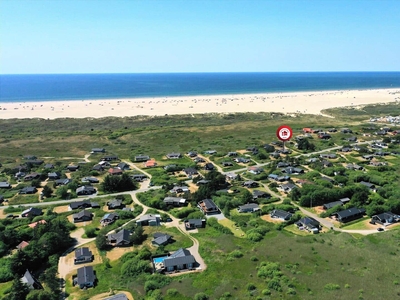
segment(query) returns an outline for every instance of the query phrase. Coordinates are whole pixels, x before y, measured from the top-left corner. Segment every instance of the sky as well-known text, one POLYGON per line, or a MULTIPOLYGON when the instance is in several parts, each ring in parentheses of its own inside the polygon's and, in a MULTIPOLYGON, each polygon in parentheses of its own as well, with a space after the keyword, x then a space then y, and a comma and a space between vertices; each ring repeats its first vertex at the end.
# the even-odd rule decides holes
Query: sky
POLYGON ((0 74, 93 73, 223 72, 277 72, 340 71, 400 71, 400 0, 230 0, 183 0, 144 1, 126 0, 0 0, 0 74))

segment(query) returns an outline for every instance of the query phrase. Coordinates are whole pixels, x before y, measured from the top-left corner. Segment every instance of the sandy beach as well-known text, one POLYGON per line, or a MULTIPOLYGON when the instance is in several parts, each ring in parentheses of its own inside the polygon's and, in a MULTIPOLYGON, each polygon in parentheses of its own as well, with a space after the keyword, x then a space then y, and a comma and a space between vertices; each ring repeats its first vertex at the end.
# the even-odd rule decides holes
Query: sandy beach
POLYGON ((321 110, 334 107, 343 107, 350 106, 357 107, 368 104, 400 101, 400 88, 393 89, 355 90, 306 92, 226 95, 145 98, 121 99, 91 100, 57 101, 0 103, 0 119, 7 119, 42 118, 46 119, 67 118, 99 118, 112 116, 119 117, 136 116, 140 115, 151 116, 189 114, 220 113, 251 112, 270 112, 316 114, 320 114, 321 110))

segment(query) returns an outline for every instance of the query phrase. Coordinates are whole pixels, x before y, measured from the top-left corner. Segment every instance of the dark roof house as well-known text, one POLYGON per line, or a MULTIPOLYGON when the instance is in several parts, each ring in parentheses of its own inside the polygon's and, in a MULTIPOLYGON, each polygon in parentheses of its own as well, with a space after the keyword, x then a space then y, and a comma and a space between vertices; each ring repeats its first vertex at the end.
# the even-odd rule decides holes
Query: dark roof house
POLYGON ((339 222, 345 223, 353 220, 361 218, 365 213, 366 212, 364 208, 358 209, 360 208, 353 207, 348 209, 332 214, 334 215, 339 222))
POLYGON ((290 219, 292 216, 292 214, 288 212, 282 210, 276 209, 272 211, 270 215, 271 215, 272 218, 277 218, 286 221, 290 220, 290 219))
POLYGON ((343 206, 343 202, 341 201, 335 201, 333 202, 327 203, 323 205, 323 209, 327 210, 336 206, 343 206))
POLYGON ((187 230, 198 228, 205 228, 206 224, 206 220, 204 219, 189 219, 184 221, 186 231, 187 230))
POLYGON ((91 195, 96 193, 97 192, 95 188, 92 186, 81 186, 76 189, 76 193, 78 196, 83 195, 91 195))
POLYGON ((25 210, 21 213, 21 217, 33 217, 42 215, 42 210, 38 208, 33 207, 29 207, 31 208, 25 210))
POLYGON ((249 203, 238 207, 237 209, 239 213, 254 212, 260 210, 260 208, 258 204, 254 203, 249 203))
POLYGON ((385 212, 380 214, 372 216, 371 221, 371 223, 377 223, 386 226, 395 223, 399 221, 399 216, 391 212, 385 212))
POLYGON ((82 263, 91 262, 93 261, 93 255, 91 251, 90 251, 88 247, 84 247, 76 249, 75 248, 75 253, 74 264, 78 264, 82 263))
POLYGON ((156 232, 153 236, 154 238, 151 243, 155 246, 159 246, 168 244, 171 240, 172 237, 169 235, 164 233, 156 232))
POLYGON ((83 210, 78 213, 74 214, 73 215, 73 222, 76 223, 80 222, 91 221, 93 217, 93 214, 90 212, 86 210, 83 210))
POLYGON ((320 224, 318 221, 311 217, 304 217, 297 222, 297 226, 300 227, 302 227, 314 233, 318 233, 320 229, 320 224))
POLYGON ((116 221, 119 217, 118 214, 112 213, 108 213, 103 216, 104 217, 100 220, 100 224, 103 226, 109 225, 116 221))
POLYGON ((109 234, 107 237, 109 243, 110 243, 117 247, 126 246, 130 245, 130 236, 131 232, 125 229, 123 229, 115 233, 109 234))
POLYGON ((81 289, 89 287, 93 287, 96 279, 92 266, 84 266, 86 267, 79 268, 77 271, 77 276, 73 281, 73 285, 78 285, 81 289))
POLYGON ((161 221, 161 216, 158 214, 146 214, 142 216, 136 221, 137 226, 138 225, 143 226, 159 226, 161 221))
POLYGON ((114 200, 107 202, 108 209, 122 209, 124 207, 123 200, 119 199, 114 199, 114 200))
POLYGON ((168 257, 164 259, 162 263, 163 267, 162 271, 172 272, 173 271, 189 269, 193 269, 195 266, 196 261, 193 255, 191 255, 189 251, 186 249, 181 248, 168 257))
POLYGON ((216 205, 211 199, 204 199, 198 203, 198 207, 202 210, 204 214, 215 214, 220 212, 219 208, 216 205))

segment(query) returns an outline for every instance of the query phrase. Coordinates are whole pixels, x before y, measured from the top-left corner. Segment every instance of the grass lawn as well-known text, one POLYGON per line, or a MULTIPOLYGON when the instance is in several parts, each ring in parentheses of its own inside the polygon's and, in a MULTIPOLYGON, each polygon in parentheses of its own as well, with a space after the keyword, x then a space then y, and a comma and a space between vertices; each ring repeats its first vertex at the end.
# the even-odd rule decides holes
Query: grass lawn
POLYGON ((226 218, 218 221, 218 222, 224 226, 230 229, 235 236, 243 238, 245 236, 245 232, 239 228, 240 227, 235 226, 235 223, 229 219, 226 218))
POLYGON ((285 231, 292 233, 296 235, 303 236, 308 236, 312 235, 312 234, 305 230, 299 230, 297 226, 294 224, 292 224, 285 227, 284 228, 285 231))
POLYGON ((9 282, 1 283, 0 284, 0 297, 2 300, 5 295, 5 292, 10 288, 11 288, 12 285, 12 281, 9 282))
POLYGON ((349 230, 359 230, 372 229, 376 227, 371 228, 371 224, 369 224, 369 222, 370 218, 367 218, 355 223, 353 223, 349 225, 341 227, 342 229, 349 230))

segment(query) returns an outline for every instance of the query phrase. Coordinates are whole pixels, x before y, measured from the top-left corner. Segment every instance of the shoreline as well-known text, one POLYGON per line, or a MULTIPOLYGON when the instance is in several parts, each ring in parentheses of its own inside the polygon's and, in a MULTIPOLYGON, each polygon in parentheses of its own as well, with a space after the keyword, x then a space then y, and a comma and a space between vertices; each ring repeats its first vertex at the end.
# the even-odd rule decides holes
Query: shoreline
POLYGON ((92 118, 115 117, 146 116, 178 115, 187 114, 264 112, 313 114, 318 115, 324 109, 336 107, 346 107, 350 106, 357 107, 370 104, 386 103, 400 101, 400 88, 384 89, 340 90, 264 93, 214 95, 184 96, 173 96, 141 98, 66 100, 55 101, 13 102, 0 103, 0 119, 16 119, 39 118, 46 119, 69 118, 92 118))

